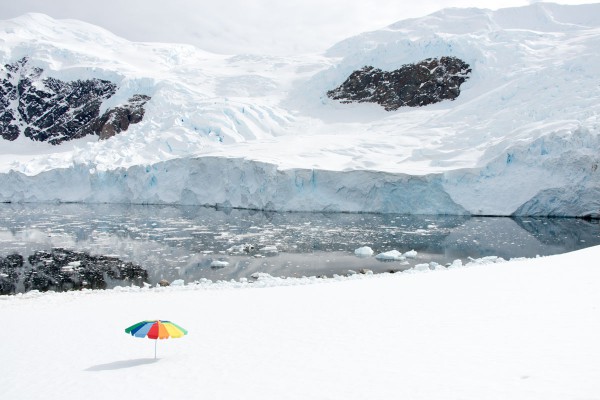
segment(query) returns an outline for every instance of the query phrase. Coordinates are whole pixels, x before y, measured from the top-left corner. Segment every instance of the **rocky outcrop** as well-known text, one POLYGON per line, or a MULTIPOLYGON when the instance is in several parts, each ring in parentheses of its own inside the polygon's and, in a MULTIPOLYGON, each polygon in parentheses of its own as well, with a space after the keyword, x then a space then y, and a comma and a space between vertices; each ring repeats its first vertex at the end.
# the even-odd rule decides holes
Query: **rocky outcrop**
POLYGON ((126 104, 108 110, 100 116, 100 105, 116 93, 117 87, 114 83, 102 79, 80 80, 66 82, 50 77, 42 78, 43 69, 32 66, 26 57, 14 63, 4 65, 4 71, 0 70, 0 135, 7 140, 14 140, 22 134, 35 141, 45 141, 55 144, 89 135, 97 135, 102 139, 108 138, 128 128, 130 124, 140 122, 144 114, 143 106, 150 98, 144 95, 134 95, 126 104))
POLYGON ((455 57, 443 57, 439 58, 430 58, 415 64, 407 64, 394 71, 383 71, 370 66, 366 66, 359 70, 352 73, 344 83, 335 89, 327 92, 328 97, 343 103, 358 102, 369 102, 376 103, 382 106, 388 111, 392 111, 404 106, 417 107, 435 103, 448 99, 453 100, 459 96, 461 84, 466 81, 471 70, 468 64, 455 57))
POLYGON ((144 105, 150 100, 149 96, 138 94, 129 99, 127 104, 107 110, 105 113, 94 121, 92 127, 93 132, 98 134, 100 139, 107 139, 119 133, 128 129, 130 124, 135 124, 142 121, 145 112, 144 105))
POLYGON ((24 260, 22 256, 17 254, 13 254, 6 257, 0 257, 0 295, 15 293, 20 276, 23 270, 24 260))
POLYGON ((76 290, 84 288, 97 289, 103 289, 108 287, 110 282, 121 282, 126 285, 134 284, 141 285, 148 280, 148 272, 141 267, 130 262, 125 262, 115 257, 101 256, 94 256, 87 253, 59 248, 55 248, 50 251, 37 251, 28 257, 26 263, 22 255, 16 254, 0 257, 0 294, 10 294, 22 291, 37 290, 44 291, 53 290, 57 291, 76 290))

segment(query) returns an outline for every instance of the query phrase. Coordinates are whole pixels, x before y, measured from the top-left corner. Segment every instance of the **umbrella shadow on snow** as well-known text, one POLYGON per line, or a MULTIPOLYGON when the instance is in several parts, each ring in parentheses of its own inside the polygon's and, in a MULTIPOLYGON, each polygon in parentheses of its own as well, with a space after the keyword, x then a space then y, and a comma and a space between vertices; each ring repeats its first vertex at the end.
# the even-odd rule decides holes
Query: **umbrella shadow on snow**
POLYGON ((136 359, 117 361, 109 363, 96 365, 90 367, 84 370, 86 371, 101 371, 122 369, 135 367, 137 366, 156 363, 160 359, 150 358, 144 358, 140 359, 136 359))

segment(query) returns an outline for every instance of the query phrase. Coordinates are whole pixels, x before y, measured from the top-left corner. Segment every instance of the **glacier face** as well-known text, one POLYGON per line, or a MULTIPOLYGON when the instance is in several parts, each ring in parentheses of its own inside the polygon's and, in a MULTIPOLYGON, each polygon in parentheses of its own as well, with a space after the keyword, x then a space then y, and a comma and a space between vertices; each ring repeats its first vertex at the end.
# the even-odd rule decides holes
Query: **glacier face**
POLYGON ((551 133, 530 142, 528 141, 508 147, 492 161, 481 168, 454 171, 446 173, 443 186, 453 199, 474 214, 481 215, 591 216, 596 217, 600 214, 600 198, 596 195, 600 186, 600 174, 597 169, 600 158, 600 136, 597 131, 580 128, 573 131, 568 130, 551 133))
POLYGON ((0 202, 74 202, 97 203, 176 204, 291 211, 366 212, 418 214, 526 215, 549 216, 600 216, 600 174, 598 170, 600 137, 584 130, 573 134, 565 133, 539 139, 529 144, 512 147, 484 168, 464 169, 418 176, 405 174, 363 170, 336 171, 313 169, 281 169, 275 164, 239 158, 217 157, 185 157, 152 164, 96 171, 81 163, 69 168, 53 169, 32 176, 13 171, 0 175, 0 202))
POLYGON ((0 174, 0 202, 76 202, 99 203, 174 204, 213 206, 225 208, 244 208, 264 210, 351 212, 417 213, 430 214, 466 214, 465 209, 453 202, 442 186, 441 175, 414 176, 373 171, 335 171, 308 169, 280 170, 277 165, 236 158, 214 157, 198 157, 171 160, 147 166, 137 166, 101 171, 92 171, 80 165, 64 169, 55 169, 32 176, 12 171, 6 174, 0 174))
POLYGON ((117 84, 116 94, 101 104, 101 113, 141 92, 150 96, 143 120, 125 132, 100 142, 81 139, 59 149, 21 140, 3 141, 0 147, 0 201, 58 201, 196 204, 280 210, 310 210, 502 215, 598 215, 600 106, 600 5, 570 6, 537 3, 526 7, 499 10, 449 9, 422 18, 402 21, 378 31, 365 33, 339 43, 324 54, 281 57, 248 55, 226 56, 210 54, 189 46, 128 42, 98 28, 75 21, 58 21, 35 13, 1 23, 0 62, 8 65, 25 56, 56 80, 105 79, 117 84), (372 104, 341 104, 327 97, 327 92, 341 85, 350 74, 368 64, 383 71, 443 55, 463 60, 473 69, 455 101, 388 112, 372 104))

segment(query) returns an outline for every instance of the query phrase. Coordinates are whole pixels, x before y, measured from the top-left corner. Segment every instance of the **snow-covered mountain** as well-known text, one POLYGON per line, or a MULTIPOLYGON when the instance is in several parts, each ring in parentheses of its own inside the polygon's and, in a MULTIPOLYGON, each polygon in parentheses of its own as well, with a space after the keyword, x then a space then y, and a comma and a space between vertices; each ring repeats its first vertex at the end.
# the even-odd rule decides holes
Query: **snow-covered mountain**
POLYGON ((539 3, 525 7, 497 10, 447 9, 422 18, 404 21, 342 41, 323 54, 288 57, 237 55, 216 55, 185 45, 129 42, 99 28, 78 21, 56 20, 36 13, 0 22, 0 75, 25 57, 29 67, 40 71, 36 91, 49 81, 73 82, 102 81, 114 86, 114 94, 103 97, 94 119, 126 107, 134 96, 144 96, 142 118, 104 141, 90 134, 54 145, 19 134, 0 141, 0 201, 67 201, 201 204, 279 210, 305 210, 522 215, 600 215, 600 79, 600 4, 573 6, 539 3), (441 60, 456 60, 454 66, 440 65, 441 60), (400 107, 384 105, 401 98, 400 107))

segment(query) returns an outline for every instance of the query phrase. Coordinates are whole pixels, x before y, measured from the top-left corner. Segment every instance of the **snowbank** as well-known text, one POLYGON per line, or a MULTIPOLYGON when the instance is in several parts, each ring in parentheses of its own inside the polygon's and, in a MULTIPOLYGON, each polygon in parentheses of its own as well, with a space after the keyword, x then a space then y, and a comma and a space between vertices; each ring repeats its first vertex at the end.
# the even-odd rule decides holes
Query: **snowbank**
POLYGON ((0 365, 4 396, 16 400, 43 397, 50 399, 97 399, 147 396, 270 399, 387 399, 401 397, 416 399, 533 398, 554 399, 595 397, 600 389, 598 380, 600 345, 597 339, 600 326, 596 311, 600 296, 595 283, 600 279, 600 270, 595 266, 600 252, 599 246, 567 254, 543 258, 503 262, 491 258, 443 270, 394 274, 362 275, 333 279, 283 279, 262 277, 256 282, 225 282, 158 288, 123 288, 119 290, 16 295, 0 297, 0 311, 5 329, 0 330, 0 341, 3 345, 3 361, 0 365), (157 362, 153 360, 154 342, 125 335, 124 328, 147 317, 171 319, 190 331, 185 338, 159 341, 157 362))

